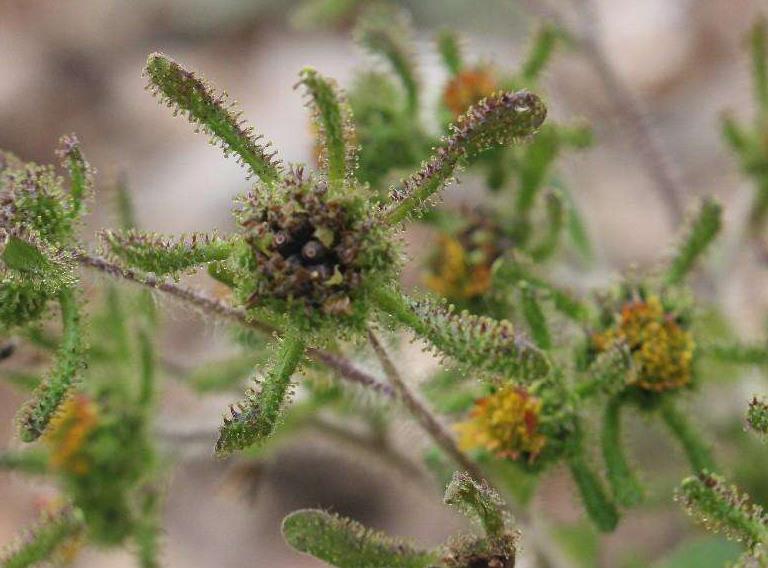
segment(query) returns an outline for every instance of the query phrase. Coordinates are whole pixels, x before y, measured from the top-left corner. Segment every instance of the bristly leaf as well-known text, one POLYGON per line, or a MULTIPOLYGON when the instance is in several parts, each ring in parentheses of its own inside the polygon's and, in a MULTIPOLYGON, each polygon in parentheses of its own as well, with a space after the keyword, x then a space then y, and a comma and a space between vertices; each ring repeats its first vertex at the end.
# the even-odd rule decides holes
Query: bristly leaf
POLYGON ((130 267, 146 272, 152 272, 158 275, 175 274, 206 263, 224 260, 231 254, 232 242, 214 234, 194 233, 188 237, 166 237, 151 233, 146 233, 134 229, 126 231, 103 230, 99 235, 109 248, 110 255, 125 263, 130 267))
POLYGON ((72 135, 64 136, 60 139, 60 148, 57 152, 58 156, 62 159, 70 177, 70 212, 72 219, 76 219, 81 215, 84 205, 84 201, 92 189, 93 178, 93 171, 83 156, 78 138, 73 133, 72 135))
POLYGON ((290 379, 304 358, 305 342, 297 337, 288 337, 283 340, 277 353, 273 367, 269 370, 259 386, 258 392, 252 390, 248 392, 245 399, 236 405, 230 406, 231 416, 224 419, 216 446, 216 455, 225 456, 263 441, 273 433, 282 412, 290 386, 290 379))
POLYGON ((216 94, 211 86, 175 61, 162 53, 154 53, 149 56, 145 70, 150 82, 149 89, 177 113, 185 113, 189 119, 219 142, 225 153, 234 152, 251 172, 268 185, 273 184, 280 176, 280 164, 275 158, 275 153, 268 153, 269 143, 265 144, 260 143, 261 135, 254 135, 253 128, 245 126, 238 113, 233 110, 233 104, 228 102, 225 94, 216 94))
POLYGON ((508 321, 473 315, 467 312, 456 313, 452 307, 426 300, 416 300, 403 296, 398 291, 383 289, 373 291, 374 299, 383 311, 410 328, 419 336, 433 345, 437 351, 452 358, 478 373, 484 371, 524 381, 531 381, 544 377, 550 371, 550 365, 544 353, 523 336, 516 332, 512 324, 508 321))
POLYGON ((407 544, 367 528, 357 522, 321 511, 321 510, 298 510, 284 518, 282 525, 282 534, 286 541, 296 550, 313 556, 338 568, 425 568, 436 565, 439 556, 433 552, 417 550, 407 544))
POLYGON ((749 503, 748 497, 734 486, 729 484, 720 476, 705 471, 683 481, 677 495, 677 499, 682 502, 689 514, 709 530, 722 533, 731 539, 739 541, 751 549, 762 543, 768 542, 768 518, 759 505, 749 503))
POLYGON ((715 470, 713 459, 709 448, 695 428, 690 424, 686 416, 669 400, 664 400, 660 407, 662 417, 672 433, 682 445, 692 469, 695 473, 715 470))
POLYGON ((489 487, 486 482, 478 483, 467 474, 462 472, 455 472, 452 480, 446 489, 444 497, 444 503, 455 507, 468 517, 479 520, 487 536, 491 538, 497 538, 502 536, 507 528, 508 514, 505 510, 503 501, 496 491, 489 487))
POLYGON ((401 81, 406 94, 407 108, 408 113, 414 116, 419 112, 419 83, 417 77, 415 64, 407 42, 407 35, 410 30, 410 26, 405 13, 389 6, 381 5, 374 5, 369 9, 361 20, 356 33, 357 41, 375 55, 383 57, 391 66, 394 72, 401 81))
POLYGON ((701 351, 703 355, 712 357, 718 360, 728 363, 748 365, 768 365, 768 345, 761 343, 753 344, 731 343, 729 344, 715 344, 702 347, 701 351))
POLYGON ((82 344, 79 308, 73 291, 64 291, 59 295, 63 324, 63 339, 58 351, 55 365, 43 382, 33 392, 32 398, 20 410, 17 419, 21 439, 26 442, 32 442, 41 436, 60 407, 70 394, 78 379, 78 375, 83 365, 82 356, 82 344))
POLYGON ((522 79, 529 83, 537 79, 551 58, 553 52, 558 38, 558 32, 556 28, 548 24, 544 24, 539 29, 535 35, 525 61, 520 72, 522 79))
POLYGON ((751 31, 750 39, 752 54, 753 76, 754 86, 756 98, 762 112, 768 111, 768 66, 766 59, 768 52, 768 35, 766 21, 763 17, 757 19, 751 31))
POLYGON ((601 442, 607 477, 615 499, 620 506, 631 507, 641 503, 643 496, 643 490, 628 461, 626 455, 625 444, 622 439, 621 416, 621 410, 625 401, 620 397, 614 397, 607 403, 604 416, 601 442))
POLYGON ((31 449, 22 451, 14 451, 12 450, 0 452, 0 470, 23 472, 27 474, 41 475, 49 472, 49 460, 47 452, 36 449, 31 449))
POLYGON ((759 399, 758 397, 754 397, 750 402, 747 415, 747 421, 750 427, 756 432, 764 436, 768 436, 768 400, 764 399, 759 399))
POLYGON ((722 209, 719 203, 711 199, 705 199, 702 204, 698 213, 692 224, 688 233, 679 248, 667 271, 666 280, 667 284, 679 284, 688 274, 696 261, 703 253, 719 232, 721 228, 721 217, 722 209))
POLYGON ((565 210, 562 197, 559 192, 549 192, 546 196, 546 210, 547 220, 546 233, 540 242, 536 243, 531 251, 531 255, 534 260, 538 262, 542 262, 548 259, 557 251, 565 223, 565 210))
POLYGON ((397 224, 420 213, 423 206, 428 199, 447 184, 462 161, 470 159, 483 151, 496 146, 503 146, 532 135, 542 124, 546 116, 546 107, 539 97, 526 91, 513 92, 503 92, 484 99, 472 107, 451 127, 453 133, 446 138, 430 159, 422 165, 421 169, 392 190, 393 206, 386 212, 385 219, 392 224, 397 224))
POLYGON ((58 548, 71 539, 76 538, 83 529, 83 521, 70 507, 56 513, 45 513, 35 527, 24 532, 15 543, 0 554, 0 565, 4 568, 31 568, 47 562, 52 558, 58 548))
POLYGON ((584 382, 577 385, 575 390, 580 397, 587 398, 599 393, 606 394, 610 396, 616 395, 626 388, 632 363, 631 353, 625 342, 616 342, 612 347, 598 355, 587 371, 589 378, 584 382))
POLYGON ((539 302, 537 291, 526 283, 521 284, 521 299, 522 311, 530 331, 537 346, 546 351, 552 347, 552 340, 545 314, 539 302))
POLYGON ((597 528, 603 532, 612 532, 618 524, 619 515, 614 505, 607 494, 600 479, 588 464, 582 455, 575 455, 570 458, 569 463, 571 473, 581 496, 585 509, 597 528))
POLYGON ((323 76, 311 68, 306 68, 301 71, 299 84, 306 89, 313 116, 319 131, 319 137, 322 143, 321 163, 326 171, 331 189, 341 188, 347 179, 353 179, 357 158, 354 127, 349 105, 334 81, 323 76))
POLYGON ((451 75, 457 75, 461 70, 463 66, 463 56, 459 38, 453 30, 445 29, 440 31, 437 37, 437 45, 444 64, 451 75))

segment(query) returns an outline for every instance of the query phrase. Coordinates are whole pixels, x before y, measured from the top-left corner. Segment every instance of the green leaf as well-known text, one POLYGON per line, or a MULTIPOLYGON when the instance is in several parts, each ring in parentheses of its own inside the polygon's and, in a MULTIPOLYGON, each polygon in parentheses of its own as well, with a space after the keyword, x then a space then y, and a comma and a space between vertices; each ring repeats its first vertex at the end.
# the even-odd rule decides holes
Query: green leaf
POLYGON ((451 306, 437 304, 429 300, 416 300, 409 298, 394 290, 380 288, 372 292, 372 297, 382 311, 413 330, 416 334, 429 342, 440 352, 465 365, 474 372, 483 371, 500 374, 507 378, 517 378, 523 381, 531 381, 544 377, 551 369, 546 355, 533 344, 516 332, 513 325, 508 321, 473 315, 467 312, 456 313, 451 306))
POLYGON ((236 405, 230 406, 231 416, 224 419, 224 423, 219 432, 219 436, 216 446, 216 455, 225 456, 239 450, 244 449, 269 437, 275 429, 289 391, 290 379, 304 358, 305 344, 303 340, 296 337, 288 337, 282 340, 273 365, 259 386, 258 392, 252 390, 248 392, 245 399, 236 405))
POLYGON ((617 511, 606 492, 600 479, 588 464, 582 455, 578 454, 571 457, 568 461, 571 473, 579 492, 586 511, 597 528, 603 532, 611 532, 617 527, 619 516, 617 511))
POLYGON ((230 256, 232 249, 232 242, 214 234, 194 233, 188 237, 168 237, 131 229, 127 231, 118 231, 104 230, 99 235, 109 248, 110 254, 130 267, 146 272, 152 272, 158 275, 174 274, 206 263, 224 260, 230 256))
POLYGON ((65 136, 60 139, 60 148, 58 152, 59 157, 64 161, 64 165, 69 174, 70 180, 70 195, 69 202, 71 219, 75 219, 79 218, 83 211, 84 205, 84 200, 88 195, 92 188, 92 171, 89 165, 83 156, 78 138, 74 134, 65 136))
POLYGON ((83 529, 81 517, 68 508, 54 514, 44 514, 38 523, 14 544, 9 547, 0 554, 0 565, 4 568, 30 568, 46 562, 51 559, 57 548, 62 545, 68 540, 75 538, 83 529))
POLYGON ((322 147, 321 160, 328 177, 330 188, 340 189, 348 178, 352 180, 357 159, 355 144, 355 134, 350 108, 334 81, 323 76, 311 68, 306 68, 301 71, 299 84, 306 89, 315 122, 318 128, 322 147))
POLYGON ((356 34, 357 41, 373 54, 381 57, 388 62, 402 83, 406 96, 406 110, 412 117, 418 113, 419 105, 419 84, 416 71, 416 66, 408 44, 409 24, 404 12, 385 5, 375 5, 367 11, 357 27, 356 34))
POLYGON ((253 128, 244 126, 238 112, 234 112, 225 94, 216 94, 211 86, 178 63, 162 53, 153 53, 148 58, 145 72, 150 82, 150 89, 177 112, 185 113, 189 119, 219 142, 225 153, 234 152, 251 172, 268 185, 272 185, 280 176, 280 166, 274 155, 268 152, 268 144, 260 143, 260 136, 254 135, 253 128))
POLYGON ((444 139, 442 144, 417 172, 391 190, 393 205, 385 212, 385 220, 394 225, 401 223, 410 217, 420 214, 427 200, 449 182, 458 166, 463 162, 490 148, 508 145, 528 137, 536 132, 546 117, 546 107, 539 97, 527 91, 499 93, 484 99, 472 107, 451 126, 451 135, 444 139))
POLYGON ((417 550, 408 545, 365 527, 354 521, 336 516, 319 510, 301 510, 288 515, 282 522, 282 533, 286 541, 296 550, 313 556, 338 568, 426 568, 434 565, 437 560, 437 554, 430 552, 417 550))
POLYGON ((503 502, 498 493, 485 483, 479 483, 463 472, 455 472, 452 480, 446 489, 444 497, 444 502, 449 505, 454 506, 469 518, 479 520, 488 538, 500 538, 506 532, 507 516, 503 502))
POLYGON ((539 303, 536 289, 529 286, 524 282, 521 286, 521 302, 523 315, 531 332, 535 344, 540 348, 546 351, 552 347, 552 341, 546 317, 539 303))
POLYGON ((539 76, 544 68, 552 57, 558 36, 558 32, 556 28, 547 24, 543 24, 539 29, 534 36, 533 41, 521 70, 520 74, 523 79, 528 82, 535 81, 539 76))
POLYGON ((750 427, 756 432, 764 436, 768 436, 768 400, 764 399, 759 399, 758 397, 754 397, 750 402, 747 414, 747 421, 750 427))
POLYGON ((710 199, 705 199, 687 234, 678 249, 676 254, 667 271, 666 280, 667 284, 679 284, 688 275, 694 264, 718 234, 721 228, 721 219, 722 209, 720 204, 710 199))
POLYGON ((60 294, 59 301, 61 306, 63 325, 63 338, 57 354, 55 366, 33 393, 31 398, 19 411, 17 419, 21 439, 26 442, 31 442, 37 439, 43 434, 62 403, 67 399, 78 380, 83 364, 82 342, 79 310, 74 292, 67 291, 60 294))
POLYGON ((437 39, 437 46, 443 63, 451 75, 457 75, 461 70, 463 66, 463 57, 461 47, 458 36, 453 30, 444 29, 439 32, 437 39))
POLYGON ((688 513, 710 530, 721 533, 731 539, 743 543, 749 550, 762 543, 768 542, 768 518, 761 507, 750 503, 747 496, 734 486, 729 484, 718 475, 703 471, 697 475, 685 479, 678 490, 677 499, 683 503, 688 513))
POLYGON ((638 505, 643 500, 643 490, 626 457, 626 445, 621 435, 621 412, 624 402, 623 398, 613 397, 606 405, 603 421, 603 427, 601 440, 603 457, 605 462, 607 477, 617 504, 626 507, 632 507, 638 505))
POLYGON ((692 539, 685 541, 675 548, 673 552, 667 555, 660 561, 654 564, 652 568, 720 568, 727 566, 736 561, 742 551, 738 545, 717 537, 692 539))
POLYGON ((671 400, 665 400, 660 406, 660 414, 672 433, 680 442, 694 472, 709 471, 715 471, 715 467, 709 446, 701 437, 700 433, 691 425, 686 415, 677 408, 671 400))

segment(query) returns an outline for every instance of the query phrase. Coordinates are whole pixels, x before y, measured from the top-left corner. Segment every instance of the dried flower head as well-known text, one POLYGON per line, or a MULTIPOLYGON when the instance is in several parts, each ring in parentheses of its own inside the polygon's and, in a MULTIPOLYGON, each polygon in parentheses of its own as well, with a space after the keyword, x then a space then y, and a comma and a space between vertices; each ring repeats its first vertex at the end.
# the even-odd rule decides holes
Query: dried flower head
POLYGON ((531 462, 535 460, 547 443, 547 438, 539 430, 539 421, 542 408, 542 401, 521 387, 514 385, 505 385, 492 394, 476 401, 467 421, 455 425, 461 447, 466 450, 482 448, 499 457, 515 460, 522 458, 531 462))
POLYGON ((271 307, 273 312, 294 314, 296 321, 311 321, 315 324, 340 318, 352 320, 365 314, 364 285, 377 276, 389 275, 397 265, 397 253, 383 227, 367 214, 363 202, 354 195, 341 195, 331 192, 324 180, 305 175, 303 168, 294 168, 273 192, 262 188, 248 194, 242 201, 237 217, 244 234, 245 247, 238 261, 241 271, 237 275, 238 292, 247 308, 271 307))
POLYGON ((629 380, 630 384, 649 391, 662 392, 677 389, 689 384, 692 379, 692 363, 695 344, 692 335, 677 319, 675 315, 666 311, 659 297, 654 295, 644 299, 634 299, 624 304, 611 327, 592 336, 592 343, 597 352, 604 352, 621 342, 627 345, 632 355, 633 367, 629 380))

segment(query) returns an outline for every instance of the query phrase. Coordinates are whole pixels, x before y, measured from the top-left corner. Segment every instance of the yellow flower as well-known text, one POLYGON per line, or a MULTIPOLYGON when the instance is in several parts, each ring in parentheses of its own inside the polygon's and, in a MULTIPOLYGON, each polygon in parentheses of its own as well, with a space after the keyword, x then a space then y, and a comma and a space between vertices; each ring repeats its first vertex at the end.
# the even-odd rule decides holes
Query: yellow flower
POLYGON ((55 469, 81 476, 87 474, 90 468, 89 461, 82 451, 84 445, 89 435, 98 424, 98 409, 95 403, 88 397, 82 394, 78 394, 67 400, 52 421, 49 430, 46 434, 45 441, 51 450, 51 466, 55 469))
POLYGON ((499 457, 516 460, 522 456, 527 457, 528 461, 533 461, 543 449, 547 441, 546 437, 538 431, 539 420, 542 404, 539 399, 531 395, 523 388, 513 385, 506 385, 490 396, 477 400, 468 420, 454 426, 459 436, 459 445, 464 450, 485 449, 499 457))
POLYGON ((606 331, 593 335, 592 340, 594 347, 599 351, 606 351, 617 341, 624 341, 632 352, 634 368, 630 383, 644 389, 659 392, 675 389, 686 385, 691 382, 693 352, 695 344, 690 332, 681 327, 671 314, 665 312, 659 297, 652 296, 646 301, 632 301, 625 304, 616 324, 606 331))
POLYGON ((462 71, 458 74, 446 85, 443 95, 443 101, 446 107, 457 117, 467 111, 469 107, 486 97, 494 93, 497 89, 497 80, 489 68, 485 67, 478 67, 462 71))

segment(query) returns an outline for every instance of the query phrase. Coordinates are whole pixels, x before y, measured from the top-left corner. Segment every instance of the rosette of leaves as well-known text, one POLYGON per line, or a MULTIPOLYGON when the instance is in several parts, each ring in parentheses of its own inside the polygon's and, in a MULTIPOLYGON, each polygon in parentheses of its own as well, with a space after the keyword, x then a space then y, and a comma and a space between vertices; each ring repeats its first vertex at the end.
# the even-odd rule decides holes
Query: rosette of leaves
POLYGON ((74 260, 69 252, 76 244, 75 236, 76 228, 84 210, 84 201, 90 189, 91 171, 83 157, 77 138, 63 137, 59 152, 69 176, 69 191, 65 190, 63 180, 52 167, 23 162, 10 154, 0 152, 0 331, 12 331, 26 328, 40 320, 52 303, 59 303, 64 331, 55 365, 33 394, 32 398, 21 410, 18 421, 21 438, 28 442, 37 439, 46 429, 52 417, 75 385, 82 363, 78 300, 75 285, 74 260))
POLYGON ((302 165, 283 166, 276 155, 209 84, 165 55, 151 54, 145 70, 152 91, 177 112, 185 115, 228 153, 234 154, 257 180, 254 188, 236 201, 235 216, 240 231, 230 236, 196 234, 191 237, 168 237, 131 231, 104 231, 103 238, 111 256, 132 268, 159 276, 174 276, 204 265, 212 276, 232 289, 233 298, 256 320, 280 333, 272 363, 262 380, 231 411, 221 429, 216 451, 221 455, 252 445, 272 434, 291 389, 291 377, 303 363, 306 349, 359 335, 373 316, 383 310, 424 337, 439 349, 461 361, 496 355, 484 364, 546 372, 546 363, 531 344, 519 343, 510 326, 502 324, 505 334, 494 334, 499 322, 483 326, 447 313, 425 325, 421 318, 427 316, 398 290, 399 256, 397 233, 405 222, 424 213, 432 197, 451 181, 456 170, 487 149, 529 138, 543 122, 547 110, 539 98, 528 91, 500 93, 467 110, 421 169, 392 188, 388 202, 380 204, 356 176, 357 150, 354 124, 346 98, 333 82, 311 69, 302 70, 299 84, 306 93, 320 139, 320 172, 308 173, 302 165), (473 326, 474 337, 462 335, 450 327, 473 326))
POLYGON ((317 510, 303 510, 294 512, 284 519, 282 528, 283 536, 292 547, 338 568, 464 568, 469 566, 503 568, 514 568, 518 547, 519 534, 512 526, 510 515, 506 512, 499 496, 485 484, 478 483, 466 474, 456 473, 445 491, 444 503, 454 507, 480 526, 482 534, 460 534, 453 537, 444 545, 431 549, 418 548, 409 543, 366 528, 354 521, 317 510))

